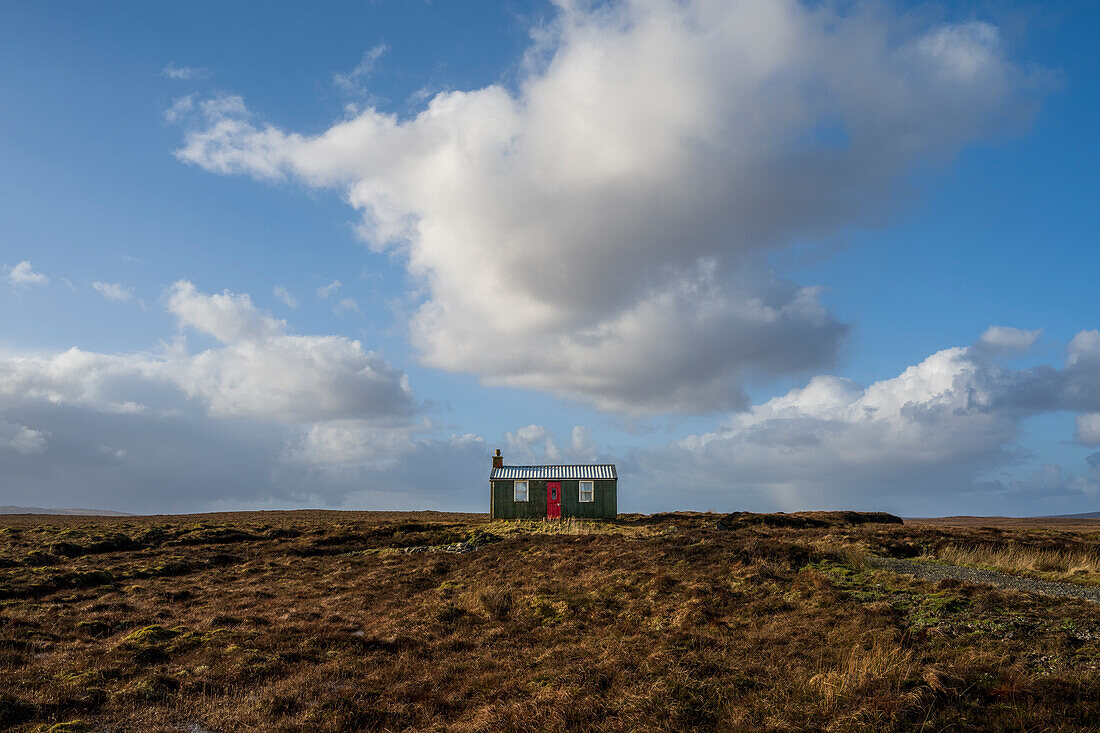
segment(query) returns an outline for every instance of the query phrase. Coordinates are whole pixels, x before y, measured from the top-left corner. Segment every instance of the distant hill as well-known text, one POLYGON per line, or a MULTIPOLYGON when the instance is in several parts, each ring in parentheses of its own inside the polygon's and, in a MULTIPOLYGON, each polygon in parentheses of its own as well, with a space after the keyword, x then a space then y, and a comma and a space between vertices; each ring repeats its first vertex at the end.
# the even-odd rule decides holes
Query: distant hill
POLYGON ((1100 510, 1095 512, 1079 513, 1075 514, 1057 515, 1050 517, 1043 517, 1046 518, 1076 518, 1080 519, 1091 518, 1100 518, 1100 510))
POLYGON ((134 516, 128 513, 108 510, 73 508, 52 509, 35 507, 26 507, 10 505, 0 506, 0 515, 7 514, 29 514, 62 515, 105 516, 134 516))

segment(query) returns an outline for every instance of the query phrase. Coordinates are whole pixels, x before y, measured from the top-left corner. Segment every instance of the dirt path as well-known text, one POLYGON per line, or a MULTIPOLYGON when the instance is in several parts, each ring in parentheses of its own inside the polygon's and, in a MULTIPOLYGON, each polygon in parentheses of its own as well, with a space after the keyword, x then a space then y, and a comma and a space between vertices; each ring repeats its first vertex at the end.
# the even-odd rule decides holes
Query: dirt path
POLYGON ((894 558, 874 558, 870 561, 874 566, 895 572, 909 574, 921 579, 932 581, 954 579, 975 583, 981 583, 1033 593, 1066 597, 1074 597, 1100 603, 1100 587, 1092 587, 1046 581, 989 570, 959 566, 943 565, 931 562, 894 558))

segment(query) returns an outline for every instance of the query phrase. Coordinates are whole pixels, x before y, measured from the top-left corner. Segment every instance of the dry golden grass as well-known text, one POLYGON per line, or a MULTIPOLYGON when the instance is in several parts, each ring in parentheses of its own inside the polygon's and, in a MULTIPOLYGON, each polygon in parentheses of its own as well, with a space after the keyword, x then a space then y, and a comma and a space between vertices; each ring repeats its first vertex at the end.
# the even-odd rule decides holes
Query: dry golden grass
POLYGON ((0 728, 28 733, 66 724, 73 730, 152 731, 630 731, 1088 729, 1100 716, 1100 612, 1085 601, 1034 597, 959 584, 930 585, 868 567, 868 554, 919 555, 923 549, 982 543, 1093 552, 1098 540, 1085 535, 872 525, 795 529, 761 525, 719 532, 715 516, 688 514, 628 518, 616 523, 487 523, 483 517, 417 513, 260 512, 182 517, 0 519, 0 728), (455 555, 445 547, 476 547, 455 555))
POLYGON ((809 684, 820 691, 825 705, 829 707, 836 707, 846 698, 865 693, 873 688, 880 688, 895 694, 900 693, 902 684, 914 677, 917 667, 912 650, 904 648, 898 641, 875 638, 869 648, 855 647, 842 653, 839 664, 834 668, 821 672, 810 679, 809 684))
POLYGON ((927 558, 950 564, 990 568, 1006 572, 1028 574, 1049 578, 1079 582, 1100 583, 1100 552, 1094 549, 1055 549, 1015 545, 995 545, 949 544, 934 550, 927 558))
POLYGON ((636 538, 653 537, 676 529, 674 524, 641 524, 599 521, 570 518, 564 518, 559 520, 499 520, 492 523, 490 531, 501 536, 538 534, 555 535, 616 535, 636 538))

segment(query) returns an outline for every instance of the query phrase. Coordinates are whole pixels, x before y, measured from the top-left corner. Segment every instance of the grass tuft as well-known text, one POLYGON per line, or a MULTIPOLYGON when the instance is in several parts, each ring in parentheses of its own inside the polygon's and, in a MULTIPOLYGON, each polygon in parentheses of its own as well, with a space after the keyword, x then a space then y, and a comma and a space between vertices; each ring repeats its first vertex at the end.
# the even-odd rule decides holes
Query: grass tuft
POLYGON ((1100 583, 1100 553, 1095 549, 1088 550, 1077 548, 1067 549, 1059 548, 1055 549, 1020 545, 994 545, 948 544, 931 552, 926 558, 946 563, 993 569, 1005 572, 1032 575, 1049 579, 1064 580, 1082 583, 1100 583))
POLYGON ((820 694, 826 709, 835 710, 846 700, 855 696, 866 696, 873 693, 880 694, 899 695, 907 683, 917 678, 918 667, 913 652, 892 641, 876 639, 869 648, 855 647, 843 655, 835 667, 819 673, 809 680, 810 686, 820 694))

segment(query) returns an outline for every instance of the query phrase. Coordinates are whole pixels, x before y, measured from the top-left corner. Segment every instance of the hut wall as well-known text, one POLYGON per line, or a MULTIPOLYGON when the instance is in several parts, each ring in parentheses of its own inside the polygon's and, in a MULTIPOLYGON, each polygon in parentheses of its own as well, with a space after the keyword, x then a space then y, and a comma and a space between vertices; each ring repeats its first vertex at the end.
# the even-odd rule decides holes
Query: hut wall
MULTIPOLYGON (((546 517, 546 480, 529 480, 529 500, 525 502, 514 502, 513 480, 499 480, 491 482, 491 518, 496 519, 542 519, 546 517)), ((579 480, 562 480, 562 517, 569 517, 593 519, 615 519, 617 515, 617 480, 594 480, 594 501, 581 503, 579 499, 579 480)))
POLYGON ((544 519, 546 515, 546 481, 529 480, 529 500, 525 502, 514 502, 514 482, 510 480, 492 481, 492 519, 544 519))

